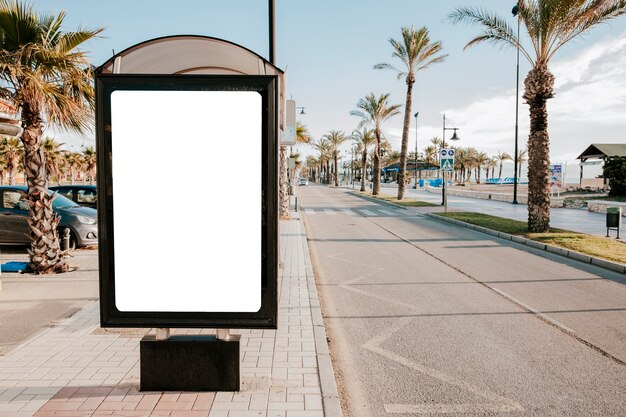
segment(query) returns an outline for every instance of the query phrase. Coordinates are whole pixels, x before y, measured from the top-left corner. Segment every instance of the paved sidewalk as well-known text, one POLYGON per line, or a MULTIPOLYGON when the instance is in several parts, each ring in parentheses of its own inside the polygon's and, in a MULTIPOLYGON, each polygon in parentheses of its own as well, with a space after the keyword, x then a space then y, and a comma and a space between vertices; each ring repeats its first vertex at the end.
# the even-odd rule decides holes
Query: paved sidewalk
MULTIPOLYGON (((165 416, 196 417, 297 417, 340 416, 341 412, 316 290, 304 227, 295 213, 296 220, 280 222, 280 261, 278 330, 241 330, 232 332, 241 334, 242 388, 241 392, 139 392, 139 342, 146 329, 99 329, 99 305, 94 301, 71 317, 30 339, 0 359, 0 417, 17 417, 165 416)), ((174 334, 210 334, 211 330, 177 329, 174 334)))

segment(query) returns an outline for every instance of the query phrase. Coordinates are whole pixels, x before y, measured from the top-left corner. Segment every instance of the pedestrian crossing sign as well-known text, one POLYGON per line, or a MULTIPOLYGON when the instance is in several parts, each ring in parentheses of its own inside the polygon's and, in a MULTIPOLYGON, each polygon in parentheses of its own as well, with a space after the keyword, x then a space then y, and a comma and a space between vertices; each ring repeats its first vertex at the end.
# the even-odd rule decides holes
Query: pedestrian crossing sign
POLYGON ((441 149, 440 154, 440 168, 442 172, 454 172, 454 157, 455 153, 454 149, 441 149))

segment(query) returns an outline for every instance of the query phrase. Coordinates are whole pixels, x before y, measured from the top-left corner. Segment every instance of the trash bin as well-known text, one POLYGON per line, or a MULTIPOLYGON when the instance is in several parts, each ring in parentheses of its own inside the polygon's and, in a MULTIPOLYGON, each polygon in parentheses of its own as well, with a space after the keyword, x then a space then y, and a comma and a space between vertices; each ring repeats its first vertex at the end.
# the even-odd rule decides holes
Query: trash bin
POLYGON ((424 181, 425 180, 421 179, 419 181, 419 187, 422 188, 424 187, 424 181))
POLYGON ((608 207, 606 213, 606 219, 607 237, 609 237, 609 232, 612 228, 617 231, 617 237, 619 240, 619 235, 622 219, 622 207, 608 207))
POLYGON ((617 228, 621 227, 622 208, 618 207, 608 207, 606 214, 606 228, 617 228))

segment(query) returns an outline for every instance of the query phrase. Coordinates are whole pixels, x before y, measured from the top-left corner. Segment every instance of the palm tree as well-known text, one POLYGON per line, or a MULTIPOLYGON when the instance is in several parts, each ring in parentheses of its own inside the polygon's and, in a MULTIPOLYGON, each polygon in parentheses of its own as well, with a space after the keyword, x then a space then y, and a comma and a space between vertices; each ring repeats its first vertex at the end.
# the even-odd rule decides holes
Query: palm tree
POLYGON ((380 149, 382 137, 382 132, 381 127, 383 123, 392 117, 400 113, 399 109, 402 105, 393 105, 388 103, 389 93, 380 95, 378 98, 373 93, 371 93, 358 101, 357 106, 358 110, 351 111, 350 114, 362 118, 359 128, 367 124, 373 125, 374 129, 374 133, 376 140, 376 146, 374 151, 373 170, 373 195, 378 195, 380 190, 380 149))
POLYGON ((78 174, 83 170, 84 164, 82 156, 78 153, 69 151, 65 151, 64 156, 64 165, 69 169, 70 173, 70 181, 71 185, 74 185, 78 174))
POLYGON ((527 149, 519 149, 517 155, 518 165, 515 170, 519 183, 521 176, 521 168, 523 163, 527 161, 527 149))
POLYGON ((96 153, 93 147, 86 147, 82 153, 83 162, 86 173, 89 178, 89 183, 92 185, 95 180, 96 166, 96 153))
POLYGON ((331 146, 328 140, 323 136, 319 141, 313 144, 314 148, 318 149, 319 155, 318 159, 320 168, 319 169, 320 177, 320 181, 322 177, 322 173, 324 173, 326 183, 329 183, 329 171, 328 167, 331 156, 331 146))
POLYGON ((327 134, 322 136, 329 141, 330 147, 331 155, 334 161, 334 185, 339 187, 338 176, 338 165, 339 147, 348 139, 343 131, 332 130, 327 134))
POLYGON ((508 153, 504 152, 498 151, 494 158, 499 162, 499 171, 498 178, 502 178, 502 174, 503 162, 507 160, 512 160, 511 156, 508 153))
POLYGON ((485 165, 491 160, 485 152, 478 152, 474 157, 475 164, 477 176, 477 183, 480 184, 481 174, 481 168, 485 165))
POLYGON ((8 181, 9 185, 14 185, 15 181, 15 175, 19 168, 21 160, 24 158, 24 148, 20 140, 15 138, 5 137, 0 142, 0 157, 4 158, 6 169, 8 172, 8 181))
POLYGON ((61 166, 63 163, 63 159, 64 157, 62 148, 60 147, 65 144, 56 142, 53 138, 46 137, 42 143, 43 151, 44 149, 46 168, 46 172, 48 176, 48 180, 51 180, 55 176, 57 180, 57 184, 60 184, 61 170, 61 166))
POLYGON ((37 273, 48 273, 70 270, 60 249, 57 228, 59 218, 51 208, 52 198, 48 193, 48 177, 46 171, 45 154, 42 147, 42 135, 46 124, 55 125, 63 129, 81 132, 91 125, 93 106, 92 72, 84 52, 78 49, 84 42, 94 38, 102 30, 78 30, 74 32, 62 32, 61 27, 66 15, 62 12, 56 15, 48 15, 35 12, 30 5, 10 0, 0 0, 0 78, 3 84, 2 94, 20 110, 21 125, 24 130, 21 137, 25 150, 25 171, 27 182, 30 211, 31 247, 29 268, 37 273))
POLYGON ((307 144, 311 144, 312 140, 313 140, 312 137, 309 132, 307 127, 301 121, 297 121, 296 124, 296 142, 301 143, 307 144))
POLYGON ((476 8, 458 8, 449 17, 455 22, 467 22, 481 26, 484 30, 481 34, 469 41, 465 48, 486 41, 503 46, 511 46, 518 49, 523 56, 528 60, 532 67, 525 79, 525 89, 523 97, 529 105, 531 123, 528 144, 529 167, 528 174, 529 185, 528 194, 528 228, 530 232, 545 232, 549 231, 550 215, 549 163, 549 149, 547 100, 553 97, 554 77, 548 67, 556 52, 572 40, 593 27, 626 13, 626 0, 519 0, 514 12, 526 30, 532 43, 533 49, 526 49, 516 36, 513 28, 503 19, 482 9, 476 8))
POLYGON ((428 30, 425 26, 416 30, 412 26, 401 28, 402 39, 398 41, 390 38, 389 42, 392 46, 392 57, 400 59, 402 69, 396 68, 390 64, 382 63, 375 65, 373 69, 390 69, 396 72, 398 80, 404 77, 407 85, 400 160, 400 169, 398 181, 398 200, 402 200, 405 192, 405 182, 409 134, 411 118, 412 94, 415 81, 415 73, 424 70, 433 64, 443 62, 448 55, 441 55, 442 45, 439 41, 431 43, 428 30))
POLYGON ((425 157, 426 161, 427 162, 431 164, 436 164, 437 163, 438 155, 438 150, 436 146, 434 145, 428 145, 424 150, 425 157))
POLYGON ((370 129, 363 128, 362 131, 357 130, 353 131, 352 135, 352 139, 358 147, 358 151, 361 152, 361 171, 362 169, 361 178, 361 184, 360 191, 364 191, 366 190, 365 186, 367 163, 368 148, 375 142, 375 138, 374 131, 370 129))
POLYGON ((0 185, 4 185, 5 173, 5 172, 7 168, 6 163, 1 157, 0 159, 0 185))
POLYGON ((308 171, 308 178, 313 181, 316 181, 316 167, 318 163, 317 158, 316 158, 312 155, 308 155, 306 158, 306 167, 308 171))

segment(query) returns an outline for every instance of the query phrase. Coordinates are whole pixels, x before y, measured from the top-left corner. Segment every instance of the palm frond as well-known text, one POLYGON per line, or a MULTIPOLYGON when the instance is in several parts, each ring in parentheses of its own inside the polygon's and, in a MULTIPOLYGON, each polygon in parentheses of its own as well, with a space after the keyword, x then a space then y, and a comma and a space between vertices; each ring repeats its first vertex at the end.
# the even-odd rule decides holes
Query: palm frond
MULTIPOLYGON (((500 46, 519 48, 524 57, 533 65, 535 61, 518 40, 512 27, 504 19, 481 8, 475 7, 462 7, 454 10, 447 18, 455 24, 460 23, 466 23, 483 27, 483 32, 472 39, 467 43, 464 49, 468 48, 482 42, 490 42, 500 46)), ((522 5, 523 1, 520 1, 520 16, 522 16, 524 7, 522 5)))

